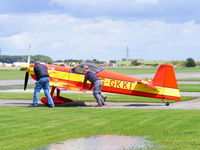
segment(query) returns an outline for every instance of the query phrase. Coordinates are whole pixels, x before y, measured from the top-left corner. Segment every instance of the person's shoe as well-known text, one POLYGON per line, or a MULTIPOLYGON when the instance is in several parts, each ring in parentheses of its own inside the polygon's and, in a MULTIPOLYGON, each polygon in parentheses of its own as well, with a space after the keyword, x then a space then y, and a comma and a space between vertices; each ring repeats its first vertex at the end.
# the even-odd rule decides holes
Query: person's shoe
POLYGON ((50 108, 54 108, 56 106, 52 106, 49 104, 45 104, 46 106, 50 108))
POLYGON ((30 104, 32 105, 28 105, 28 107, 38 107, 38 104, 30 104))
POLYGON ((47 106, 50 108, 54 108, 56 106, 49 106, 51 105, 47 106))
POLYGON ((108 96, 103 96, 104 101, 106 101, 107 97, 108 96))
POLYGON ((107 104, 103 103, 101 104, 104 106, 107 104))
POLYGON ((101 107, 102 105, 101 104, 97 104, 97 105, 94 106, 96 107, 101 107))

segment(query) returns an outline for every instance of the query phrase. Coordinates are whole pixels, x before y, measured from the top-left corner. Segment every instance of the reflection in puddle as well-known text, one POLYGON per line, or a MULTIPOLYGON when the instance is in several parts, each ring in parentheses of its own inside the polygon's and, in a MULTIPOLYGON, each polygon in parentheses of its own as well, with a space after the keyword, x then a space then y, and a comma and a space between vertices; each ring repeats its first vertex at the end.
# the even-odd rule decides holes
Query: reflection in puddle
POLYGON ((153 143, 144 139, 145 138, 128 136, 110 135, 102 135, 100 136, 94 136, 87 138, 82 138, 69 140, 43 148, 38 149, 41 150, 118 150, 137 149, 145 149, 150 147, 153 146, 153 143))

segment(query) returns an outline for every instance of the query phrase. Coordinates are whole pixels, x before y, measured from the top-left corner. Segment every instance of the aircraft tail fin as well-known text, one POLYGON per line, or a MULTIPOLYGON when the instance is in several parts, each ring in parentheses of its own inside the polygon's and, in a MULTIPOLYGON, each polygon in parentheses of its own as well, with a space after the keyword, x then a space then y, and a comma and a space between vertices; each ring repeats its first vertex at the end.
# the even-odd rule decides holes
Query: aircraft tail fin
POLYGON ((163 98, 166 99, 177 100, 181 100, 180 98, 180 94, 176 78, 174 70, 172 65, 166 64, 161 64, 159 68, 152 81, 152 84, 155 86, 161 87, 163 90, 163 98), (166 94, 167 92, 167 96, 166 94))

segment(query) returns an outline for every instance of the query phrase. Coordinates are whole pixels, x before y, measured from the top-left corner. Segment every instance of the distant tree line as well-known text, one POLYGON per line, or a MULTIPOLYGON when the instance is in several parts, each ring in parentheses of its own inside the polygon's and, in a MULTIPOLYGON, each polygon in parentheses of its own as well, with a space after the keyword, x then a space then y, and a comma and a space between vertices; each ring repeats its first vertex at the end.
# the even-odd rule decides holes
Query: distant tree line
MULTIPOLYGON (((0 62, 5 63, 21 62, 27 62, 28 58, 28 57, 27 55, 21 56, 16 56, 18 55, 13 56, 7 55, 0 55, 0 62)), ((47 64, 52 64, 53 62, 52 58, 48 57, 50 56, 40 55, 33 55, 35 56, 31 56, 31 62, 37 61, 42 62, 49 63, 47 64)))
MULTIPOLYGON (((185 60, 179 60, 167 61, 166 63, 174 65, 172 66, 181 67, 193 67, 200 66, 200 62, 197 61, 196 63, 195 60, 192 58, 188 58, 185 60)), ((135 59, 136 60, 131 59, 127 60, 131 63, 127 65, 123 64, 120 65, 123 67, 123 65, 127 67, 127 66, 131 67, 132 66, 142 66, 140 65, 152 67, 156 67, 161 63, 156 62, 158 63, 154 62, 156 63, 144 63, 144 61, 143 60, 139 60, 135 59)), ((126 60, 122 60, 122 62, 124 61, 126 60)))
MULTIPOLYGON (((179 60, 169 61, 168 63, 178 67, 191 67, 200 66, 200 62, 195 62, 193 58, 188 58, 184 61, 183 60, 179 60)), ((16 56, 4 55, 0 55, 0 62, 5 63, 22 62, 27 62, 28 56, 26 55, 21 56, 15 55, 16 56)), ((62 60, 57 60, 54 62, 63 62, 67 63, 76 62, 78 63, 87 62, 98 64, 103 64, 106 62, 95 59, 90 60, 74 59, 65 59, 64 61, 62 60)), ((48 56, 42 55, 35 55, 31 56, 31 63, 36 61, 48 63, 46 64, 52 64, 54 63, 53 59, 48 56)), ((147 65, 148 67, 148 64, 144 64, 141 60, 134 59, 136 60, 130 59, 129 61, 131 62, 129 66, 136 66, 147 65)), ((155 67, 159 65, 158 63, 154 63, 156 64, 151 64, 152 67, 155 67)), ((117 63, 117 61, 115 60, 110 60, 110 63, 117 63)), ((122 63, 121 65, 123 65, 122 63)))
MULTIPOLYGON (((64 61, 65 63, 78 62, 78 63, 87 62, 98 64, 103 64, 104 62, 105 61, 100 61, 96 59, 89 60, 75 59, 65 59, 64 61)), ((57 60, 54 62, 60 62, 63 60, 57 60)))

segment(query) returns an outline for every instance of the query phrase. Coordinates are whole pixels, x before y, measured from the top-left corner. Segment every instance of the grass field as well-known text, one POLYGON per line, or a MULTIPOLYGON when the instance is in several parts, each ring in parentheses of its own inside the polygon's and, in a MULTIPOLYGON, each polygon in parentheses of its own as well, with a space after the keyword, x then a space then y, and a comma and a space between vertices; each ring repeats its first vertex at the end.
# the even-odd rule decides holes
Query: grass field
MULTIPOLYGON (((53 109, 44 107, 35 108, 19 107, 12 107, 0 106, 0 150, 27 150, 37 148, 46 145, 59 142, 67 139, 85 137, 97 135, 114 134, 136 136, 145 136, 149 140, 153 142, 155 146, 150 149, 153 150, 200 150, 200 130, 199 126, 200 118, 200 111, 196 110, 160 110, 132 109, 86 108, 57 107, 53 109)), ((161 100, 149 98, 121 95, 108 95, 108 101, 123 102, 135 102, 162 102, 161 100)), ((1 72, 0 69, 0 80, 5 79, 24 79, 24 73, 16 70, 5 70, 1 72)), ((0 99, 32 99, 34 93, 0 93, 0 99)), ((62 93, 62 96, 81 101, 94 101, 92 94, 76 94, 62 93)), ((200 85, 190 85, 180 84, 179 86, 181 91, 193 91, 200 92, 200 85)), ((183 70, 185 72, 199 72, 195 69, 183 70)), ((183 96, 182 99, 185 100, 191 99, 196 97, 189 97, 183 96)), ((152 69, 148 68, 145 73, 154 73, 152 69)), ((124 73, 121 68, 120 73, 128 74, 130 73, 124 73)), ((129 69, 124 72, 133 72, 129 69)), ((144 73, 144 70, 136 72, 144 73)), ((45 96, 41 92, 40 97, 45 96)))
MULTIPOLYGON (((155 74, 158 68, 157 67, 155 68, 151 67, 153 68, 105 68, 107 69, 111 71, 112 71, 124 74, 142 74, 151 73, 155 74)), ((177 73, 192 72, 200 72, 200 69, 198 68, 175 68, 175 72, 177 73)))
POLYGON ((200 85, 196 84, 180 84, 178 85, 181 92, 200 92, 200 85))
MULTIPOLYGON (((107 99, 108 103, 109 101, 112 102, 148 102, 159 103, 163 103, 160 99, 150 98, 134 96, 125 95, 115 94, 107 94, 108 98, 107 99)), ((78 101, 95 101, 95 100, 92 95, 93 94, 87 94, 83 93, 78 94, 70 93, 61 93, 61 97, 62 96, 78 101)), ((0 94, 0 99, 20 99, 33 99, 33 93, 8 93, 4 92, 0 94)), ((189 96, 182 96, 181 99, 184 100, 188 100, 196 98, 197 97, 189 96)), ((45 96, 44 95, 41 91, 41 94, 39 96, 40 98, 45 96)), ((177 102, 175 101, 167 100, 165 101, 172 102, 177 102)))
POLYGON ((200 79, 177 79, 177 81, 200 81, 200 79))
POLYGON ((193 110, 147 110, 125 109, 107 109, 85 108, 57 108, 53 109, 49 108, 38 108, 16 107, 8 107, 4 106, 0 108, 0 146, 1 150, 26 150, 35 148, 65 140, 67 139, 85 137, 96 135, 112 134, 136 136, 145 136, 149 140, 153 142, 155 146, 151 149, 156 150, 200 150, 200 130, 199 125, 200 119, 200 115, 199 111, 193 110))
POLYGON ((24 79, 25 73, 25 72, 17 70, 0 70, 0 80, 9 80, 20 79, 24 79))

